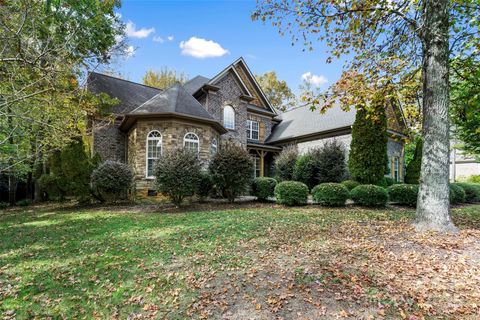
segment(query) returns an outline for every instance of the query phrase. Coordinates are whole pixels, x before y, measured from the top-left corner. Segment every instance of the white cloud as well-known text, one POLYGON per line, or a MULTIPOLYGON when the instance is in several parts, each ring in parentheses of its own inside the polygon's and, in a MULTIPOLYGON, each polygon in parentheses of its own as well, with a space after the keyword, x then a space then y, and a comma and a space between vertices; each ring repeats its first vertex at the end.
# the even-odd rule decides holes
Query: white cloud
POLYGON ((229 53, 229 51, 225 49, 219 44, 211 40, 207 40, 202 38, 192 37, 189 40, 180 42, 180 48, 182 49, 181 53, 184 55, 191 56, 197 58, 203 58, 220 57, 229 53))
POLYGON ((303 74, 302 73, 301 79, 317 87, 319 87, 327 83, 329 81, 328 80, 325 76, 321 75, 317 75, 310 73, 312 72, 307 72, 303 74))
POLYGON ((160 36, 154 36, 153 39, 154 42, 163 43, 166 41, 160 36))
POLYGON ((135 54, 135 50, 133 46, 129 46, 125 49, 124 54, 125 52, 125 57, 127 58, 131 57, 135 54))
POLYGON ((126 25, 125 32, 127 36, 135 38, 145 38, 149 36, 150 34, 155 32, 155 30, 152 26, 152 28, 142 28, 137 30, 134 23, 132 21, 128 21, 126 25))
POLYGON ((174 40, 174 36, 172 35, 171 35, 167 37, 168 41, 173 41, 174 40))

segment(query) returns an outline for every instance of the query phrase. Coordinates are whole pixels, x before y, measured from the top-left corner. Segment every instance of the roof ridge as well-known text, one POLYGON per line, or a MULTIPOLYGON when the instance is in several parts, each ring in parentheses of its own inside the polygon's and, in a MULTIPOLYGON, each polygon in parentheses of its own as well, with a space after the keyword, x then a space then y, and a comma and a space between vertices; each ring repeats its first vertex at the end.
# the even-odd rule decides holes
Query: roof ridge
POLYGON ((94 71, 90 71, 89 74, 95 74, 107 77, 114 79, 119 80, 126 82, 132 83, 138 85, 149 88, 157 89, 158 90, 163 91, 165 90, 153 86, 147 85, 129 80, 128 80, 110 75, 107 74, 94 71))

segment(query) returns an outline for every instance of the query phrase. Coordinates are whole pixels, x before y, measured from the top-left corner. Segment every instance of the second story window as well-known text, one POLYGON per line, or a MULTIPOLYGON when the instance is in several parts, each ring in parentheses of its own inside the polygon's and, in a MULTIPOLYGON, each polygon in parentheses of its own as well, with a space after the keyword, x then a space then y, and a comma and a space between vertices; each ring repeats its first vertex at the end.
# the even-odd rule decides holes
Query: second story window
POLYGON ((259 121, 247 120, 247 139, 255 140, 259 140, 259 121))
POLYGON ((223 117, 224 127, 228 129, 235 129, 235 113, 233 107, 229 106, 225 106, 223 110, 223 117))

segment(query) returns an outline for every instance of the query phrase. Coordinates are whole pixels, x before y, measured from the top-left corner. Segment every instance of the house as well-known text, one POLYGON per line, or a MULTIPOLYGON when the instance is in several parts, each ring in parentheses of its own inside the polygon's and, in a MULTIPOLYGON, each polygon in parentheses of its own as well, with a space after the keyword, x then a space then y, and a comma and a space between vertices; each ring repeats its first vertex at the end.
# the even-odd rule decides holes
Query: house
MULTIPOLYGON (((179 147, 183 147, 198 153, 200 160, 207 164, 220 147, 227 141, 239 144, 248 150, 254 159, 256 176, 266 176, 273 175, 274 156, 279 153, 284 145, 296 143, 301 153, 332 138, 340 139, 348 149, 351 138, 351 127, 355 118, 355 109, 345 113, 338 105, 324 113, 312 112, 305 107, 278 114, 265 95, 244 60, 240 58, 228 66, 212 78, 197 76, 182 85, 178 84, 163 90, 94 72, 90 73, 88 79, 88 89, 94 93, 105 93, 121 101, 113 108, 114 122, 107 122, 101 117, 92 117, 89 122, 92 142, 92 152, 100 155, 103 160, 110 159, 127 163, 134 169, 137 190, 146 190, 153 189, 154 176, 153 171, 155 162, 163 153, 179 147)), ((387 110, 389 121, 389 155, 392 166, 392 177, 398 180, 403 180, 403 167, 404 123, 401 113, 391 105, 387 110)))

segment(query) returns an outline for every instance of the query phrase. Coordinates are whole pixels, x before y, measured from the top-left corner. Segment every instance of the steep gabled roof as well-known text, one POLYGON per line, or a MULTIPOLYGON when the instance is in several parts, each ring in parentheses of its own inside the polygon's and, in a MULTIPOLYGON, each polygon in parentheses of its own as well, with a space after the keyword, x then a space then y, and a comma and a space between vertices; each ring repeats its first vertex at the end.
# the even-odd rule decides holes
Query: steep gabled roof
POLYGON ((196 76, 188 81, 183 85, 186 91, 192 95, 200 89, 206 84, 210 81, 210 79, 206 77, 199 75, 196 76))
POLYGON ((122 115, 130 112, 134 109, 160 92, 160 89, 118 78, 103 74, 94 72, 90 72, 88 76, 87 83, 88 90, 95 94, 104 93, 108 94, 111 97, 119 99, 120 101, 119 105, 114 106, 112 112, 118 115, 122 115))

